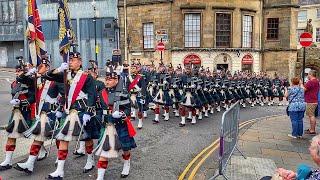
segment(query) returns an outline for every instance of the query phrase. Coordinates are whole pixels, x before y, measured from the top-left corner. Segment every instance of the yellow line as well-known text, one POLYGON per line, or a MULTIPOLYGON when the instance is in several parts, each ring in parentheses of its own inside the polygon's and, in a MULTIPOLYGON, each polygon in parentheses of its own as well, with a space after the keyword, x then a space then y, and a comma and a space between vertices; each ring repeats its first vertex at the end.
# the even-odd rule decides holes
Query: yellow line
MULTIPOLYGON (((187 173, 195 162, 207 151, 214 146, 219 142, 219 139, 218 139, 215 141, 210 145, 204 149, 189 163, 185 169, 181 174, 178 179, 179 180, 183 180, 185 177, 187 173)), ((244 122, 238 125, 241 126, 246 123, 250 121, 254 121, 253 120, 249 120, 249 121, 244 122)))
MULTIPOLYGON (((188 179, 189 180, 193 180, 194 178, 194 177, 199 169, 206 160, 219 146, 219 144, 216 144, 215 147, 214 147, 208 152, 209 153, 205 155, 204 158, 200 159, 202 160, 200 161, 199 162, 195 167, 191 173, 188 179)), ((249 124, 254 122, 254 120, 250 120, 245 122, 244 122, 239 125, 239 129, 243 128, 244 127, 249 124)))
POLYGON ((213 142, 210 146, 207 147, 203 150, 190 162, 182 173, 179 177, 178 180, 183 180, 185 176, 191 167, 202 155, 203 154, 212 147, 218 142, 219 142, 219 139, 217 139, 217 140, 213 142))

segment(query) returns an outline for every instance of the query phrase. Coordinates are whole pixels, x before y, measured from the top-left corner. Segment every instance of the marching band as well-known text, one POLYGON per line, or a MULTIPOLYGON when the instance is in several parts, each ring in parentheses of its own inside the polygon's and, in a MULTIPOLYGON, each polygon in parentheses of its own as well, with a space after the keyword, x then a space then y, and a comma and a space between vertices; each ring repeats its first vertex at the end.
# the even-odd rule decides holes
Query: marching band
POLYGON ((218 113, 223 109, 227 110, 233 103, 240 101, 241 107, 273 105, 277 97, 279 106, 283 105, 284 93, 289 84, 287 80, 276 75, 273 79, 265 73, 236 72, 232 74, 229 70, 211 70, 207 68, 194 66, 190 64, 183 67, 179 64, 175 69, 172 64, 166 65, 161 62, 157 68, 153 63, 144 66, 138 61, 134 61, 130 65, 125 61, 122 65, 108 60, 106 64, 106 73, 102 81, 98 74, 98 69, 94 61, 90 61, 91 66, 87 71, 82 71, 82 60, 79 52, 69 52, 69 63, 62 63, 60 67, 52 69, 47 57, 43 55, 41 64, 37 67, 24 63, 23 58, 19 57, 19 64, 16 68, 16 79, 11 86, 12 99, 10 102, 13 107, 11 116, 6 130, 8 134, 4 160, 0 165, 0 172, 14 167, 16 170, 28 173, 33 173, 35 163, 49 155, 54 139, 58 150, 56 162, 56 170, 48 175, 48 179, 63 179, 67 157, 70 147, 70 142, 75 140, 76 144, 73 154, 78 155, 87 155, 87 160, 82 173, 88 173, 97 166, 97 179, 102 180, 108 165, 108 160, 119 156, 119 151, 122 151, 123 167, 121 178, 129 177, 131 155, 130 151, 137 147, 134 138, 136 132, 132 122, 138 119, 137 128, 143 130, 143 122, 154 112, 153 125, 159 125, 165 121, 169 121, 171 116, 180 117, 177 127, 184 128, 189 121, 191 125, 196 125, 211 114, 218 113), (16 139, 21 137, 33 139, 27 161, 12 166, 12 158, 16 143, 16 139), (47 139, 51 142, 48 151, 43 144, 47 139), (99 158, 96 166, 94 156, 99 158), (94 140, 99 140, 95 146, 94 140))

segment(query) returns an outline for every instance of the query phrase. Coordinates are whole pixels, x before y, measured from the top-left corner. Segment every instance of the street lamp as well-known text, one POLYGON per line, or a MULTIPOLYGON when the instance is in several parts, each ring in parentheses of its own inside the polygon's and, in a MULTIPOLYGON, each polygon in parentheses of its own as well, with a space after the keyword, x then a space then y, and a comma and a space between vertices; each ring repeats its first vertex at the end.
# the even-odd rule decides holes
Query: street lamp
POLYGON ((98 66, 98 62, 97 58, 98 54, 97 41, 96 26, 97 22, 96 24, 97 17, 97 13, 96 4, 95 0, 93 0, 91 4, 93 8, 94 12, 93 20, 94 26, 94 38, 95 54, 95 61, 97 66, 98 66))

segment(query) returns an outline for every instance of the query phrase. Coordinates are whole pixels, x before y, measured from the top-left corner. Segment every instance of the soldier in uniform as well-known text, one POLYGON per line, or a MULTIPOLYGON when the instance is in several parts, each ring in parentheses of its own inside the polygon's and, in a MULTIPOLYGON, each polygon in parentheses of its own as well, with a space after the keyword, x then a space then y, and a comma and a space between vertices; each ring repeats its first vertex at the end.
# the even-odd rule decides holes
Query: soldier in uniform
POLYGON ((276 74, 275 73, 275 77, 272 82, 273 86, 273 94, 275 98, 276 96, 279 100, 278 106, 282 106, 283 105, 282 103, 284 95, 283 90, 282 92, 281 88, 283 85, 283 84, 278 75, 276 74))
MULTIPOLYGON (((99 134, 101 126, 101 119, 102 111, 100 102, 101 98, 97 96, 96 98, 96 102, 95 106, 96 114, 93 118, 93 122, 95 123, 94 128, 94 138, 92 139, 96 139, 99 138, 99 134)), ((98 92, 104 88, 104 84, 102 81, 98 80, 99 75, 98 74, 98 68, 96 62, 93 60, 89 60, 90 66, 87 71, 87 73, 91 75, 93 77, 96 90, 96 92, 98 92)), ((78 149, 73 152, 74 155, 79 156, 84 156, 86 152, 85 140, 81 140, 79 143, 79 145, 78 149)), ((91 168, 85 168, 84 173, 89 172, 88 169, 91 170, 93 169, 91 168)), ((91 157, 89 155, 87 160, 90 162, 91 161, 91 157)), ((89 164, 93 166, 94 162, 93 162, 89 164)))
POLYGON ((144 75, 140 74, 141 68, 142 67, 138 64, 132 64, 131 67, 129 78, 129 83, 130 81, 129 88, 131 104, 131 120, 135 120, 135 117, 138 116, 138 127, 140 130, 143 126, 143 118, 144 120, 143 112, 146 111, 146 91, 147 87, 144 75))
POLYGON ((44 141, 52 137, 53 131, 57 128, 59 123, 58 118, 62 116, 58 100, 59 94, 64 94, 61 84, 48 80, 46 80, 45 73, 49 70, 50 66, 48 60, 45 55, 42 59, 42 63, 38 67, 37 89, 38 87, 36 101, 38 105, 36 109, 36 120, 30 128, 23 133, 27 137, 32 137, 34 140, 30 148, 30 153, 27 161, 23 163, 17 163, 15 169, 28 173, 32 173, 34 168, 34 164, 38 156, 39 159, 39 151, 43 145, 44 141))
POLYGON ((167 121, 169 120, 169 110, 171 105, 172 107, 173 103, 173 102, 169 95, 170 79, 171 78, 169 74, 165 71, 167 71, 166 68, 162 62, 159 64, 159 68, 157 76, 158 86, 157 93, 154 99, 155 105, 156 103, 155 112, 155 118, 153 122, 154 124, 158 124, 159 123, 160 107, 161 106, 163 106, 164 112, 164 120, 167 121))
POLYGON ((5 148, 5 159, 0 165, 0 171, 10 169, 12 168, 12 158, 16 145, 16 138, 23 137, 23 133, 27 130, 32 123, 32 119, 34 118, 35 102, 35 87, 33 79, 28 76, 32 73, 30 72, 25 72, 27 70, 22 60, 22 57, 18 57, 21 65, 16 66, 16 79, 11 85, 11 89, 12 99, 10 102, 11 105, 13 105, 12 113, 6 130, 8 134, 7 140, 5 148))
POLYGON ((175 117, 179 117, 180 116, 179 111, 179 104, 181 103, 183 91, 182 88, 182 83, 181 78, 183 74, 183 69, 182 71, 181 65, 178 65, 176 70, 171 74, 172 78, 171 79, 170 88, 172 89, 174 98, 173 106, 175 117))
POLYGON ((106 78, 105 82, 106 88, 99 92, 99 96, 102 97, 101 106, 102 104, 103 114, 102 119, 106 125, 105 130, 101 138, 101 140, 97 148, 96 155, 100 157, 97 165, 98 173, 97 180, 104 180, 104 175, 108 165, 108 159, 118 157, 118 150, 122 149, 123 153, 122 157, 124 161, 123 169, 121 174, 121 178, 125 178, 129 175, 130 169, 130 165, 131 157, 130 150, 137 147, 134 138, 135 132, 130 120, 130 114, 131 110, 127 84, 122 76, 118 76, 115 72, 106 73, 106 78))
POLYGON ((86 141, 86 150, 88 155, 91 159, 90 164, 86 164, 84 171, 87 171, 93 168, 93 153, 92 155, 93 147, 92 138, 96 132, 92 131, 94 123, 91 118, 94 114, 96 97, 96 93, 94 80, 91 75, 86 73, 81 70, 82 64, 82 60, 79 52, 70 52, 70 56, 69 63, 62 63, 60 67, 48 72, 47 75, 51 78, 58 82, 63 83, 64 81, 64 71, 70 69, 67 75, 67 79, 70 86, 65 93, 69 95, 66 100, 66 106, 62 118, 62 122, 60 128, 57 132, 56 139, 60 141, 58 153, 58 157, 57 168, 55 172, 49 174, 48 179, 52 179, 63 178, 64 174, 64 167, 66 158, 67 158, 69 142, 73 140, 73 138, 78 139, 82 139, 86 141))
POLYGON ((268 105, 269 106, 271 106, 273 103, 272 99, 273 95, 272 88, 272 83, 269 77, 265 74, 263 80, 264 78, 264 93, 267 99, 268 105))
POLYGON ((187 108, 189 111, 189 117, 190 117, 192 121, 191 122, 192 125, 196 124, 196 108, 195 110, 196 104, 195 100, 196 96, 196 83, 192 75, 192 71, 190 67, 186 66, 185 69, 185 73, 181 78, 183 86, 184 92, 181 104, 179 111, 180 111, 181 121, 179 124, 180 127, 184 127, 186 123, 186 118, 187 108))

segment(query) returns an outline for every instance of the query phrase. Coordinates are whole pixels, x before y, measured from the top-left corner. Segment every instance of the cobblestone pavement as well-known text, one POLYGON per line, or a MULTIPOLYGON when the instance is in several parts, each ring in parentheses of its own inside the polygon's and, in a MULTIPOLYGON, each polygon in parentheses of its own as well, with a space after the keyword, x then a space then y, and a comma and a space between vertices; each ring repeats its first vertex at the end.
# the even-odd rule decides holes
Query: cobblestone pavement
MULTIPOLYGON (((144 128, 137 133, 136 140, 138 148, 132 151, 132 171, 127 179, 138 180, 173 180, 177 178, 192 158, 196 156, 200 151, 218 137, 219 129, 222 113, 216 113, 209 118, 205 118, 193 127, 189 124, 183 128, 178 127, 180 119, 172 117, 169 122, 160 121, 159 125, 153 125, 151 121, 153 117, 152 111, 150 115, 144 124, 144 128)), ((28 179, 33 180, 44 179, 47 175, 55 170, 54 163, 56 156, 56 150, 54 147, 50 157, 45 160, 36 163, 35 169, 33 174, 28 176, 13 169, 4 172, 0 172, 0 175, 6 180, 23 180, 28 179)), ((87 174, 82 174, 82 168, 84 167, 86 158, 76 158, 71 154, 75 146, 73 143, 70 147, 68 158, 66 165, 65 179, 74 179, 79 178, 84 179, 93 179, 96 173, 95 170, 87 174)), ((255 118, 284 113, 285 107, 250 107, 241 110, 241 121, 255 118)), ((118 179, 122 169, 121 159, 110 160, 105 177, 108 179, 118 179)), ((24 159, 28 156, 19 156, 28 154, 28 148, 31 142, 30 140, 21 139, 17 140, 23 144, 18 147, 14 157, 18 160, 24 159)), ((0 148, 3 152, 3 146, 6 138, 2 132, 0 138, 1 143, 0 148)), ((3 155, 1 152, 0 156, 2 160, 3 155)), ((134 122, 135 126, 138 123, 134 122)))
MULTIPOLYGON (((293 139, 287 136, 291 133, 291 124, 290 120, 286 115, 269 118, 263 118, 251 126, 246 129, 242 130, 242 134, 239 141, 239 149, 253 162, 248 164, 248 159, 246 160, 236 151, 231 160, 231 164, 227 168, 226 175, 232 179, 259 179, 264 176, 273 174, 276 167, 280 167, 293 170, 296 170, 298 164, 301 163, 307 164, 313 167, 317 167, 310 157, 308 149, 312 136, 308 135, 304 135, 302 139, 293 139), (269 166, 263 166, 255 161, 258 158, 263 163, 268 162, 269 166), (274 164, 274 169, 270 168, 272 164, 274 164), (260 173, 264 169, 264 173, 260 173)), ((217 153, 211 157, 198 173, 196 179, 208 179, 214 174, 217 167, 217 162, 218 156, 217 153)), ((308 123, 305 118, 305 129, 309 128, 308 123)), ((320 129, 318 125, 318 133, 320 129)))

